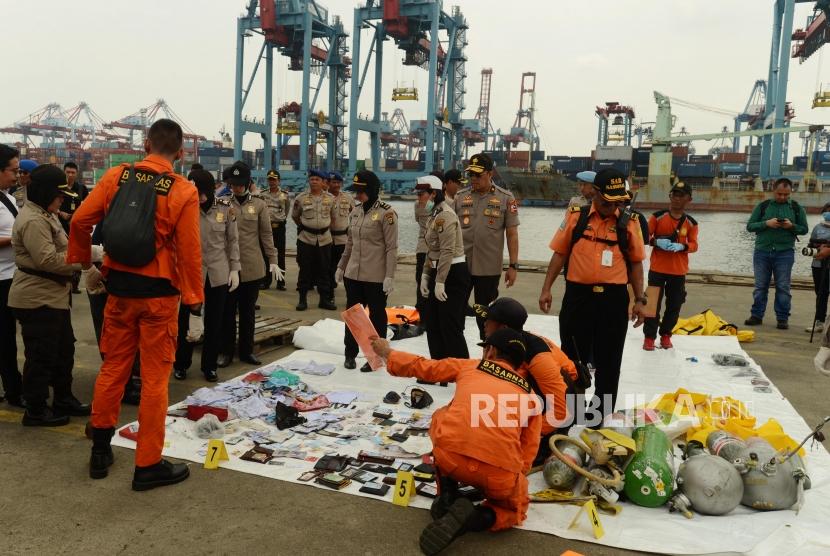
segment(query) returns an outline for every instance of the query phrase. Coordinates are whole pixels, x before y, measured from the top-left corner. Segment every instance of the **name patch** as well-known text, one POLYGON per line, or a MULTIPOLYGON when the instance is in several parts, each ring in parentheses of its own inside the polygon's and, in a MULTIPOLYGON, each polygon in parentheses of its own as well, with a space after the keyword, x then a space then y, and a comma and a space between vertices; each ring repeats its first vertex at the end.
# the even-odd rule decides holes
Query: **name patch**
POLYGON ((507 369, 505 369, 495 362, 488 360, 482 360, 477 368, 482 371, 494 377, 511 383, 519 387, 527 393, 531 393, 531 388, 528 381, 514 372, 507 369))

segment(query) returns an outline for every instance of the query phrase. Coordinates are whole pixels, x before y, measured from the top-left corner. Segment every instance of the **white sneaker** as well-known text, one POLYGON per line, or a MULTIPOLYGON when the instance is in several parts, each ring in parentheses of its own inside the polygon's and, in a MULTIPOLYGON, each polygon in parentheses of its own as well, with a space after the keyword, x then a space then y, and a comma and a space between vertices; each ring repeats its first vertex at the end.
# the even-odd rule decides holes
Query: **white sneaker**
POLYGON ((813 332, 813 331, 817 334, 823 333, 824 329, 824 322, 820 321, 815 321, 815 328, 811 327, 807 327, 805 328, 805 332, 813 332))

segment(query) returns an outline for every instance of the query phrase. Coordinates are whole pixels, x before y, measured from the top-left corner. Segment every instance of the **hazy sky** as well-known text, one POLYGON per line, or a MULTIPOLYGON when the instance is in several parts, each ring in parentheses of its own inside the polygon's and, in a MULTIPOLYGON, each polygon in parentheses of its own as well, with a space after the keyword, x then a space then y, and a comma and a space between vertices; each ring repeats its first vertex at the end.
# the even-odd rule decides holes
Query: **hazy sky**
MULTIPOLYGON (((512 125, 518 105, 521 72, 537 72, 537 116, 544 150, 551 154, 585 155, 594 145, 596 134, 595 106, 611 100, 634 106, 640 121, 655 120, 654 89, 681 99, 737 111, 743 108, 755 80, 768 75, 773 0, 589 0, 577 3, 552 0, 457 0, 469 23, 466 116, 471 119, 477 110, 481 68, 494 68, 491 116, 495 126, 506 131, 512 125)), ((49 0, 3 3, 2 43, 6 49, 0 125, 10 124, 54 100, 67 109, 84 99, 106 120, 116 120, 163 97, 192 129, 212 139, 223 125, 232 130, 236 18, 246 6, 245 0, 49 0)), ((818 54, 802 65, 792 59, 789 93, 798 121, 814 123, 830 122, 830 112, 810 109, 817 82, 830 81, 830 68, 818 54)), ((424 71, 398 65, 403 53, 385 43, 384 109, 402 108, 409 119, 423 119, 427 102, 391 102, 391 88, 414 82, 425 92, 424 71)), ((726 116, 677 108, 678 124, 692 132, 713 132, 733 122, 726 116)), ((300 99, 301 73, 287 71, 287 58, 276 59, 275 107, 283 102, 300 99)), ((350 33, 356 0, 329 0, 321 5, 341 16, 350 33)), ((262 88, 255 86, 249 101, 251 115, 261 115, 262 88)), ((812 7, 798 4, 795 27, 803 27, 812 7)), ((369 112, 369 94, 364 94, 359 112, 369 112)), ((794 155, 802 143, 793 136, 794 155)), ((247 51, 259 50, 255 41, 247 51)), ((710 146, 701 142, 698 152, 710 146)), ((320 99, 318 109, 327 107, 320 99)))

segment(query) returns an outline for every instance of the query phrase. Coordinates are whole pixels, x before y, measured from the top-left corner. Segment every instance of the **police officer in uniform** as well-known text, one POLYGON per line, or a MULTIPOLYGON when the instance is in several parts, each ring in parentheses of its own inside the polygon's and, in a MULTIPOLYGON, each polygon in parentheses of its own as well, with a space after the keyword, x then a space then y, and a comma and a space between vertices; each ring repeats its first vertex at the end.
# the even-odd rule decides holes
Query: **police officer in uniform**
POLYGON ((592 171, 583 171, 576 174, 579 190, 579 194, 571 198, 568 205, 568 208, 575 206, 580 207, 590 204, 595 193, 593 186, 596 172, 592 171))
POLYGON ((31 182, 31 174, 34 169, 38 167, 38 163, 36 161, 29 159, 24 159, 19 161, 19 172, 17 185, 10 192, 15 198, 18 209, 23 207, 27 198, 27 190, 28 186, 31 182))
POLYGON ((416 301, 415 305, 420 315, 421 323, 425 322, 426 314, 426 307, 425 298, 420 295, 420 282, 426 259, 428 250, 425 238, 426 230, 426 226, 432 212, 434 202, 432 201, 430 188, 425 176, 417 179, 416 192, 417 198, 413 206, 415 219, 419 227, 418 238, 416 249, 416 301))
POLYGON ((349 216, 355 205, 355 199, 348 193, 341 190, 343 183, 343 176, 337 172, 330 172, 328 193, 333 196, 336 209, 331 225, 332 245, 332 252, 330 268, 332 298, 337 284, 334 278, 335 273, 346 246, 349 226, 349 216))
MULTIPOLYGON (((347 298, 347 308, 359 303, 368 307, 370 319, 380 337, 385 337, 387 324, 386 303, 387 297, 393 290, 397 261, 398 239, 398 222, 396 213, 389 204, 379 200, 380 181, 372 171, 362 170, 354 175, 350 189, 355 192, 356 200, 362 204, 350 213, 346 247, 338 264, 335 278, 338 283, 344 281, 347 298)), ((358 353, 358 345, 347 326, 344 339, 345 349, 345 367, 353 370, 356 366, 355 358, 358 353)), ((362 372, 372 372, 367 362, 361 369, 362 372)))
POLYGON ((215 181, 211 173, 203 169, 192 170, 188 177, 196 186, 199 193, 200 211, 200 232, 205 301, 202 309, 204 324, 201 316, 195 315, 185 307, 180 307, 178 344, 173 376, 179 380, 184 380, 191 365, 194 342, 198 341, 202 331, 204 339, 201 356, 201 371, 208 382, 218 381, 217 368, 218 351, 222 341, 222 321, 227 295, 239 287, 241 270, 236 216, 228 199, 219 199, 214 196, 215 181))
POLYGON ((632 314, 636 328, 643 323, 646 300, 643 291, 643 261, 646 256, 638 216, 623 212, 624 203, 629 198, 623 174, 613 169, 607 169, 598 173, 594 182, 596 193, 590 206, 571 208, 550 244, 554 253, 550 261, 539 301, 540 310, 548 314, 552 305, 551 287, 567 262, 565 291, 559 316, 560 328, 560 345, 572 361, 593 362, 595 369, 595 407, 603 417, 613 412, 616 398, 625 339, 628 328, 629 282, 635 294, 635 302, 632 314), (618 228, 623 225, 627 228, 623 239, 618 228))
POLYGON ((337 208, 333 197, 323 189, 328 174, 318 170, 309 170, 309 190, 297 196, 292 209, 292 219, 298 226, 297 249, 297 261, 299 268, 298 284, 299 300, 296 310, 303 311, 307 309, 307 293, 316 286, 320 297, 318 307, 329 310, 335 310, 336 306, 332 300, 329 268, 332 263, 331 257, 332 247, 331 223, 335 218, 337 208))
POLYGON ((464 337, 465 308, 469 294, 470 278, 464 253, 464 244, 457 216, 445 201, 442 182, 438 177, 429 175, 419 179, 418 188, 427 190, 434 208, 426 225, 425 241, 428 249, 427 258, 420 282, 420 295, 428 300, 425 324, 431 359, 456 358, 465 359, 469 357, 466 341, 464 337))
POLYGON ((238 161, 228 169, 226 181, 230 186, 233 195, 226 198, 237 218, 238 241, 241 272, 239 287, 228 294, 223 313, 222 338, 223 343, 217 364, 220 368, 228 366, 232 360, 236 335, 236 315, 238 307, 239 319, 239 360, 254 365, 261 365, 260 361, 253 353, 253 345, 255 322, 255 307, 260 285, 267 270, 273 274, 277 281, 281 278, 282 274, 277 264, 277 254, 274 247, 267 207, 265 201, 249 192, 249 187, 252 182, 250 168, 244 162, 238 161), (270 262, 268 270, 264 264, 263 251, 270 262))
MULTIPOLYGON (((271 169, 267 174, 268 191, 261 194, 268 208, 274 245, 277 251, 279 269, 284 272, 285 268, 286 232, 286 223, 290 206, 290 202, 288 193, 280 189, 281 177, 279 171, 271 169)), ((264 289, 268 289, 273 279, 269 271, 263 281, 264 289)), ((276 288, 282 291, 286 290, 284 278, 277 281, 276 288)))
MULTIPOLYGON (((516 279, 519 247, 518 224, 518 205, 512 193, 493 184, 492 180, 494 164, 489 155, 483 153, 472 156, 466 170, 472 186, 459 191, 455 198, 454 209, 460 221, 463 237, 467 264, 470 274, 475 304, 487 305, 498 297, 498 286, 503 264, 504 241, 506 236, 510 264, 505 274, 506 287, 511 287, 516 279)), ((483 320, 477 316, 480 337, 484 339, 483 320)))

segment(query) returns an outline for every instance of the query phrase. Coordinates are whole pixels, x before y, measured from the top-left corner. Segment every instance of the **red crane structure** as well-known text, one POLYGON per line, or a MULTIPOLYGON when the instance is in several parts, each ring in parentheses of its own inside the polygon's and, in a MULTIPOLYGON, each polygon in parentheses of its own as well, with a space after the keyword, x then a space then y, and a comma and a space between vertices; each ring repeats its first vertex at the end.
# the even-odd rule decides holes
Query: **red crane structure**
POLYGON ((540 141, 535 116, 536 72, 526 72, 522 74, 519 109, 509 134, 502 136, 502 141, 509 151, 511 147, 516 147, 520 143, 527 143, 532 151, 540 151, 540 141))

